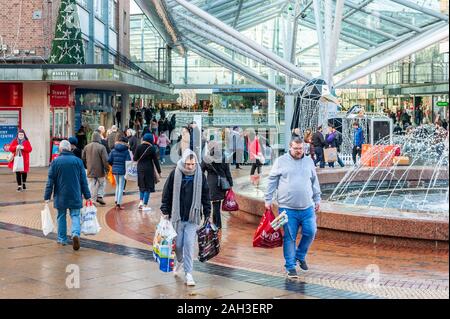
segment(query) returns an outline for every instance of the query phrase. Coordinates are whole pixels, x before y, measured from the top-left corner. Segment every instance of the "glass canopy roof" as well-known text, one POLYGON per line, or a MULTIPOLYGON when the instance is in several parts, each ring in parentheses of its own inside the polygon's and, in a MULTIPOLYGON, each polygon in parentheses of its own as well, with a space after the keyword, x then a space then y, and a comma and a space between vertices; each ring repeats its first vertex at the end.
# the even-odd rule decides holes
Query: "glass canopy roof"
MULTIPOLYGON (((174 44, 201 54, 205 51, 200 45, 204 45, 233 59, 237 56, 255 57, 256 62, 264 64, 265 59, 232 40, 211 22, 195 13, 180 2, 188 2, 229 26, 245 35, 247 31, 261 24, 271 25, 272 30, 267 30, 270 35, 264 33, 260 40, 249 37, 258 42, 263 47, 294 64, 301 65, 303 60, 298 58, 304 56, 311 50, 316 50, 320 47, 320 64, 325 64, 329 61, 337 60, 337 69, 342 72, 348 70, 339 65, 352 58, 362 58, 364 54, 375 52, 369 58, 375 57, 410 41, 427 32, 431 32, 448 24, 448 1, 443 0, 297 0, 143 0, 136 0, 137 5, 147 2, 157 3, 156 10, 160 16, 165 12, 165 26, 170 25, 176 35, 174 44), (296 27, 295 52, 296 58, 288 59, 285 49, 277 52, 274 47, 288 47, 287 40, 296 27), (339 42, 336 46, 337 56, 333 57, 333 53, 327 53, 327 47, 332 46, 334 34, 339 34, 339 42), (321 43, 321 37, 318 31, 322 26, 325 42, 321 43), (340 32, 334 33, 334 28, 338 23, 340 32), (297 26, 289 25, 284 21, 294 22, 297 26), (281 30, 276 36, 274 29, 281 30), (342 9, 339 13, 339 7, 343 2, 342 9), (320 12, 316 15, 315 8, 320 12), (325 56, 331 54, 332 58, 325 56)), ((203 57, 208 58, 215 56, 214 52, 209 52, 203 57)), ((223 66, 234 66, 232 61, 223 66)), ((368 60, 361 59, 361 66, 368 60)), ((298 79, 305 81, 300 75, 298 79)))

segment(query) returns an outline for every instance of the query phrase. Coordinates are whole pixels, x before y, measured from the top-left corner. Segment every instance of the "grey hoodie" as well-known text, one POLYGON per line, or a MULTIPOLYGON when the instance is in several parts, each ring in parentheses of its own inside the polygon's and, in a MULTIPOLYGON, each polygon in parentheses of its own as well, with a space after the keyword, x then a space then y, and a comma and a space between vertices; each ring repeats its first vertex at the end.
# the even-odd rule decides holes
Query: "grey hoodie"
POLYGON ((274 192, 278 190, 277 202, 279 207, 298 210, 306 209, 316 204, 320 203, 321 195, 320 187, 313 160, 309 156, 304 156, 298 160, 294 159, 289 152, 276 159, 274 163, 268 178, 269 180, 267 191, 265 197, 266 204, 271 204, 274 192))

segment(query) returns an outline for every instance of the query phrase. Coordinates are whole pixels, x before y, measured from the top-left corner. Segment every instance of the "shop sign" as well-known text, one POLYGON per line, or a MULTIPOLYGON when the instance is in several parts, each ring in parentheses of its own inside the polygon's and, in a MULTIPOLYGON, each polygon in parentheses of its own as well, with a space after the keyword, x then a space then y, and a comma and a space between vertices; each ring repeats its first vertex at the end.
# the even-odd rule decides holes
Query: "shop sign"
POLYGON ((23 84, 21 83, 0 83, 0 107, 22 107, 23 105, 23 84))
POLYGON ((51 85, 50 88, 50 105, 53 107, 68 107, 73 106, 73 91, 69 85, 51 85))
POLYGON ((51 80, 78 80, 79 78, 79 72, 71 71, 52 71, 51 74, 51 80))
POLYGON ((449 102, 443 101, 438 101, 436 104, 437 106, 442 107, 447 107, 449 106, 449 102))

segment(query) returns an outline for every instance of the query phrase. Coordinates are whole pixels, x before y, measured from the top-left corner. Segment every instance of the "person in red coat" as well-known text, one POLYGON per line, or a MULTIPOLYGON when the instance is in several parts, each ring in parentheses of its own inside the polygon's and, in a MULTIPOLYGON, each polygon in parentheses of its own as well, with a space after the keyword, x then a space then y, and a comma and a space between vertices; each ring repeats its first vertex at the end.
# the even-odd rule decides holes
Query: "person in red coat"
MULTIPOLYGON (((29 171, 29 160, 30 154, 32 150, 32 147, 23 129, 19 130, 18 135, 11 143, 8 150, 14 154, 19 150, 21 151, 23 157, 24 165, 24 170, 20 172, 16 172, 16 178, 18 186, 17 191, 26 190, 26 185, 27 175, 29 171)), ((13 169, 14 160, 8 164, 9 169, 13 169)))

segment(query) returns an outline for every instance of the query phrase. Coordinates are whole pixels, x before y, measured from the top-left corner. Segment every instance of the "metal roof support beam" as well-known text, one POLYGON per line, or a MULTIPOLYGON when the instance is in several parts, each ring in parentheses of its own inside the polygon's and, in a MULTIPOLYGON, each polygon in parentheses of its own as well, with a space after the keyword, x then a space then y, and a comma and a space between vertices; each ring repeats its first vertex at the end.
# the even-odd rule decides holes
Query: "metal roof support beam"
POLYGON ((375 33, 384 37, 388 39, 395 40, 399 38, 383 31, 377 29, 371 28, 368 27, 364 25, 347 19, 345 22, 345 23, 356 26, 365 30, 375 33))
MULTIPOLYGON (((341 35, 348 37, 360 42, 367 44, 367 45, 375 47, 379 45, 379 43, 374 42, 366 38, 364 38, 359 36, 355 36, 355 34, 349 32, 344 30, 341 30, 341 35)), ((313 26, 312 29, 317 29, 315 21, 310 19, 302 19, 300 23, 306 22, 313 26)), ((314 0, 316 1, 318 0, 314 0)))
MULTIPOLYGON (((286 2, 288 0, 281 0, 274 3, 269 3, 261 6, 261 0, 252 0, 254 1, 247 2, 243 4, 241 10, 245 10, 251 8, 256 9, 258 10, 250 10, 250 12, 246 12, 244 13, 242 17, 248 16, 249 13, 251 14, 255 12, 259 12, 267 10, 274 7, 278 7, 286 2)), ((222 21, 224 21, 230 19, 235 19, 236 15, 236 14, 239 10, 238 6, 237 9, 234 5, 231 9, 219 12, 216 14, 214 14, 214 16, 222 21)), ((211 14, 213 13, 209 12, 207 12, 211 14)))
POLYGON ((321 14, 320 4, 319 0, 313 0, 314 9, 315 21, 317 36, 319 45, 320 57, 321 69, 321 73, 322 77, 326 74, 325 70, 326 65, 325 56, 326 56, 325 52, 326 48, 325 47, 325 43, 321 14))
POLYGON ((286 92, 282 88, 277 86, 253 71, 249 69, 245 66, 235 61, 223 54, 217 51, 214 51, 214 49, 209 47, 208 46, 194 40, 192 40, 185 36, 186 39, 193 44, 198 48, 200 48, 218 59, 232 66, 243 73, 248 75, 255 79, 259 82, 267 87, 281 92, 286 92))
POLYGON ((313 3, 313 1, 312 0, 308 2, 302 9, 296 17, 296 18, 300 18, 302 14, 306 12, 313 3))
POLYGON ((240 14, 242 9, 243 1, 244 0, 239 0, 239 2, 238 11, 237 11, 235 19, 232 26, 234 27, 232 28, 235 28, 239 19, 240 14))
POLYGON ((414 53, 449 37, 449 30, 447 25, 445 25, 436 29, 431 33, 423 34, 408 41, 399 47, 393 50, 386 55, 351 74, 337 83, 336 87, 340 87, 346 84, 368 75, 408 56, 414 53))
POLYGON ((241 74, 242 75, 264 86, 266 86, 265 84, 259 83, 261 82, 257 79, 252 78, 252 77, 241 70, 238 69, 228 64, 216 57, 208 53, 209 52, 199 50, 195 48, 190 48, 191 51, 208 60, 209 60, 218 65, 228 69, 235 73, 241 74))
POLYGON ((269 59, 274 63, 279 65, 286 69, 295 74, 302 80, 306 81, 310 80, 310 76, 308 75, 293 64, 286 61, 275 54, 254 41, 244 36, 239 32, 212 16, 206 12, 184 0, 175 0, 181 5, 199 17, 205 20, 216 27, 220 30, 228 34, 234 38, 238 41, 242 41, 248 46, 265 56, 269 59))
POLYGON ((296 55, 299 55, 305 52, 310 50, 311 49, 315 47, 320 43, 317 42, 315 43, 314 43, 311 45, 301 49, 296 52, 296 55))
POLYGON ((331 0, 325 0, 324 3, 324 14, 325 22, 324 20, 325 36, 325 41, 326 47, 324 51, 325 55, 324 60, 325 64, 324 69, 325 72, 322 75, 325 81, 326 81, 328 85, 330 81, 329 76, 330 72, 330 64, 329 66, 331 49, 330 46, 331 41, 332 23, 333 18, 332 15, 333 6, 331 0))
POLYGON ((183 24, 181 27, 199 36, 217 44, 225 48, 244 56, 257 62, 272 68, 272 66, 268 64, 266 60, 261 57, 251 53, 245 50, 243 50, 236 46, 234 46, 227 41, 222 39, 222 38, 211 34, 211 33, 206 31, 199 28, 196 28, 192 26, 183 24))
MULTIPOLYGON (((231 50, 238 48, 242 51, 246 52, 246 56, 256 61, 263 61, 262 64, 285 74, 288 74, 295 77, 296 75, 290 71, 274 63, 268 58, 260 53, 247 46, 243 43, 224 33, 199 20, 192 19, 184 14, 177 12, 174 14, 183 18, 190 24, 198 28, 199 30, 193 32, 193 27, 187 27, 186 25, 180 24, 190 31, 197 34, 201 32, 201 30, 208 34, 210 40, 217 43, 222 42, 219 44, 231 50)), ((199 35, 203 37, 203 34, 199 35)))
POLYGON ((279 12, 277 11, 270 14, 267 16, 260 17, 256 17, 253 19, 245 21, 239 22, 236 28, 238 30, 245 30, 249 28, 271 20, 278 16, 279 16, 279 12))
MULTIPOLYGON (((249 21, 253 21, 258 18, 261 20, 262 19, 268 16, 276 13, 278 16, 279 12, 279 9, 275 7, 269 10, 260 10, 250 13, 246 13, 245 15, 241 16, 240 20, 238 24, 245 24, 249 21)), ((225 23, 228 24, 232 24, 232 20, 230 19, 228 20, 221 20, 225 23)))
MULTIPOLYGON (((409 33, 405 35, 394 41, 391 41, 371 50, 364 53, 357 57, 354 57, 348 60, 343 62, 335 71, 335 75, 346 71, 351 68, 368 60, 380 54, 397 46, 403 42, 410 39, 417 35, 414 33, 409 33)), ((441 22, 438 26, 428 27, 428 29, 419 36, 425 35, 426 34, 431 33, 437 28, 446 23, 441 22)))
POLYGON ((334 86, 333 76, 336 65, 337 53, 342 23, 342 17, 344 8, 344 4, 345 0, 336 0, 336 8, 334 16, 334 22, 331 39, 329 41, 330 45, 327 78, 327 82, 330 87, 334 86))
POLYGON ((351 10, 346 14, 344 15, 342 19, 344 20, 348 18, 352 15, 358 11, 360 11, 365 7, 372 2, 374 1, 372 0, 367 0, 357 5, 352 6, 347 3, 344 5, 346 5, 354 9, 355 10, 351 10))
MULTIPOLYGON (((345 5, 356 10, 378 18, 397 25, 404 27, 417 32, 422 32, 421 28, 415 26, 404 22, 400 20, 387 16, 381 15, 380 13, 376 12, 370 11, 353 3, 346 0, 345 5)), ((371 3, 374 0, 370 0, 371 3)), ((344 17, 345 20, 348 17, 344 17)))
POLYGON ((391 1, 409 8, 426 14, 447 22, 449 21, 449 16, 441 13, 434 10, 429 9, 412 2, 413 1, 405 0, 389 0, 391 1))
MULTIPOLYGON (((365 41, 359 37, 355 37, 341 30, 341 37, 342 41, 344 41, 348 43, 359 47, 364 49, 369 50, 370 48, 375 46, 375 43, 365 41), (347 38, 342 38, 342 36, 344 36, 347 38)), ((304 26, 312 30, 316 30, 316 25, 313 23, 305 19, 299 19, 299 24, 304 26)))
MULTIPOLYGON (((257 7, 256 10, 248 11, 250 12, 245 12, 240 18, 242 22, 245 22, 245 19, 249 18, 253 18, 254 16, 258 14, 263 13, 266 15, 273 9, 275 9, 271 11, 275 11, 279 12, 279 6, 287 1, 285 0, 281 0, 279 1, 266 6, 261 7, 257 7)), ((231 25, 233 20, 235 18, 234 14, 233 16, 229 18, 225 18, 221 15, 217 15, 216 18, 220 19, 223 22, 231 25)))

